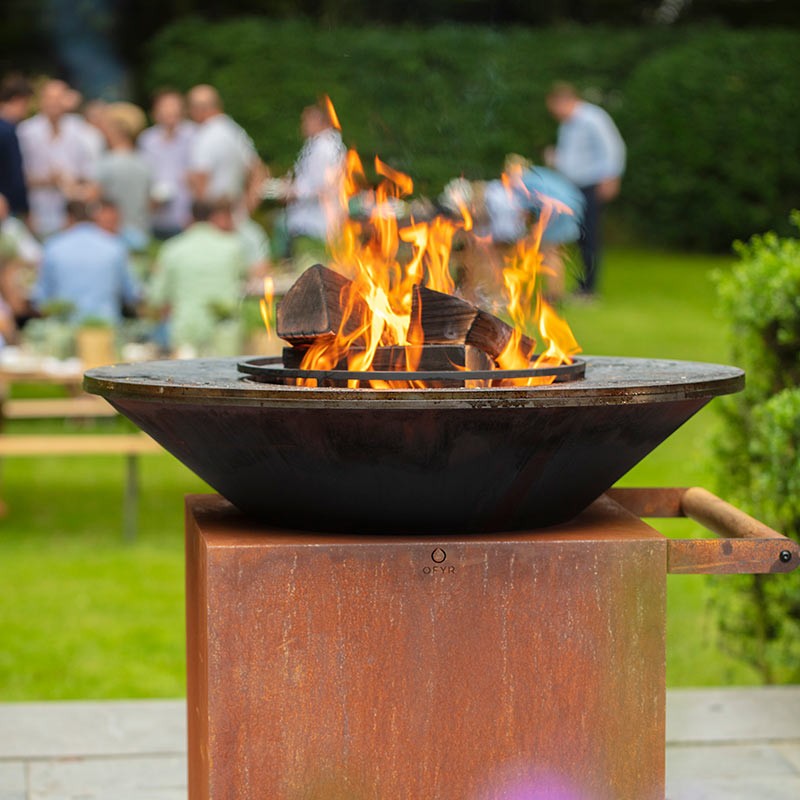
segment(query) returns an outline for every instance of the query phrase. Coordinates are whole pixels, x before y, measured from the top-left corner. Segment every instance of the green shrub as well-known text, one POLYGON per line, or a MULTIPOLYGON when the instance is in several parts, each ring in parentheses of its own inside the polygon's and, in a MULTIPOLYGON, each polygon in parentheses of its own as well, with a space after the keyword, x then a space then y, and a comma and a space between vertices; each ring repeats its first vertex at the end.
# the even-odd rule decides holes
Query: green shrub
MULTIPOLYGON (((724 427, 717 444, 720 485, 725 496, 785 534, 800 539, 800 292, 800 240, 769 233, 736 246, 741 260, 734 269, 718 278, 718 289, 724 311, 731 325, 734 359, 747 371, 747 390, 723 402, 724 427)), ((725 647, 757 668, 766 682, 800 680, 800 573, 782 576, 732 576, 716 582, 716 604, 725 647)), ((800 214, 794 212, 794 223, 800 225, 800 214)))
POLYGON ((619 120, 629 143, 629 167, 625 185, 626 208, 638 229, 652 241, 708 249, 727 249, 730 241, 782 224, 791 208, 800 206, 800 160, 792 156, 800 151, 800 72, 797 68, 799 38, 797 32, 737 32, 721 30, 689 37, 687 42, 656 53, 638 67, 625 87, 625 105, 619 120))

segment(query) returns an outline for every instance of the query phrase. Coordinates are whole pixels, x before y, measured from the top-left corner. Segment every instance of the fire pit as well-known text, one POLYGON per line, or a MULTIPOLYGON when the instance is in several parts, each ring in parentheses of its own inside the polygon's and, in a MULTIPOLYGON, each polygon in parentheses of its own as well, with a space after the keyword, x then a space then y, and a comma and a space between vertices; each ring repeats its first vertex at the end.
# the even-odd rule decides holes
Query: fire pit
MULTIPOLYGON (((106 399, 225 496, 188 498, 186 520, 190 800, 523 800, 664 800, 666 573, 787 572, 798 564, 799 546, 702 490, 610 490, 611 485, 713 397, 742 389, 744 374, 733 367, 675 361, 575 356, 580 350, 568 326, 543 299, 539 278, 546 270, 538 246, 548 213, 546 203, 528 244, 514 252, 503 274, 508 304, 501 319, 455 295, 448 262, 452 236, 472 224, 466 207, 459 223, 398 226, 377 212, 384 202, 410 192, 411 181, 376 159, 376 171, 388 179, 375 198, 377 240, 364 241, 359 226, 346 226, 334 271, 318 265, 304 274, 277 308, 277 332, 289 345, 282 358, 169 361, 91 369, 84 386, 106 399), (668 541, 638 517, 691 516, 727 539, 668 541), (401 241, 409 246, 405 260, 397 258, 401 241)), ((274 318, 266 297, 261 309, 269 328, 274 318)))
POLYGON ((544 386, 383 390, 272 385, 250 379, 251 362, 232 359, 156 362, 100 368, 87 372, 86 390, 100 394, 240 509, 273 525, 304 530, 363 532, 461 532, 512 530, 556 524, 577 515, 714 396, 740 390, 744 379, 741 370, 723 366, 672 361, 586 357, 584 379, 544 386))
POLYGON ((335 363, 320 371, 279 361, 247 358, 155 362, 95 369, 86 374, 86 389, 102 395, 243 511, 216 495, 187 499, 187 673, 190 800, 372 800, 403 797, 439 800, 506 800, 533 796, 571 800, 664 800, 666 574, 670 573, 786 572, 798 566, 800 547, 702 490, 610 490, 611 484, 712 398, 741 389, 745 376, 733 367, 676 361, 586 357, 565 375, 503 375, 470 369, 465 362, 431 376, 428 369, 355 372, 335 363), (691 516, 727 539, 667 540, 638 517, 691 516))

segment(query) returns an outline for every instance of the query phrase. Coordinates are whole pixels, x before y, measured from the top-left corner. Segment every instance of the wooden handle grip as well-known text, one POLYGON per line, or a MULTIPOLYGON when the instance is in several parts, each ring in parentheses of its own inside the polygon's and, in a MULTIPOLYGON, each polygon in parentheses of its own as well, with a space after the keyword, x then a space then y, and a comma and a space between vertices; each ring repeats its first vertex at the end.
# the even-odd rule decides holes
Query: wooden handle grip
POLYGON ((703 488, 694 487, 686 490, 680 500, 681 509, 684 515, 694 520, 710 531, 723 538, 754 539, 787 539, 783 535, 703 488))

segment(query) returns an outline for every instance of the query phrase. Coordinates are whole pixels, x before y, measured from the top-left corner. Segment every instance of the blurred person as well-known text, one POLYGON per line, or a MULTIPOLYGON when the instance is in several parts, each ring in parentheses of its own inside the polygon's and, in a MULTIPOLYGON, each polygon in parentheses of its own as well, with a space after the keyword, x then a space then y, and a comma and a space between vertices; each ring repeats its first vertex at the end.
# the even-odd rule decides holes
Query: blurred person
POLYGON ((0 194, 0 239, 3 243, 3 253, 13 253, 14 257, 36 266, 40 262, 42 254, 42 247, 22 220, 12 214, 10 205, 4 195, 0 194))
MULTIPOLYGON (((101 197, 90 205, 89 210, 91 220, 103 230, 119 238, 121 229, 121 217, 119 209, 114 201, 106 197, 101 197)), ((126 247, 128 243, 122 240, 126 247)))
MULTIPOLYGON (((585 218, 586 206, 585 197, 579 188, 561 174, 545 167, 531 165, 528 161, 517 156, 511 156, 506 161, 506 174, 510 176, 511 188, 521 208, 541 226, 541 240, 539 246, 545 271, 544 277, 545 293, 550 302, 560 302, 566 293, 566 282, 564 260, 564 246, 580 240, 585 218)), ((490 202, 489 214, 493 212, 490 202)))
POLYGON ((75 88, 68 86, 64 96, 64 102, 65 116, 74 122, 80 129, 95 161, 106 148, 106 142, 102 123, 104 110, 106 105, 105 101, 101 99, 90 100, 84 104, 83 95, 75 88))
POLYGON ((272 257, 271 242, 264 228, 256 221, 250 217, 246 217, 237 221, 236 230, 242 243, 248 270, 248 292, 261 296, 264 290, 263 281, 270 273, 272 265, 272 257))
POLYGON ((267 172, 250 137, 231 117, 224 113, 222 101, 216 88, 204 84, 193 87, 188 94, 188 104, 190 116, 198 125, 190 146, 188 182, 193 198, 213 203, 225 200, 233 204, 237 214, 243 215, 254 208, 260 199, 258 190, 267 172))
POLYGON ((150 194, 152 182, 151 170, 144 156, 135 149, 136 138, 145 125, 146 119, 143 111, 133 104, 121 102, 109 104, 104 112, 104 128, 109 148, 98 160, 95 173, 96 187, 95 194, 110 199, 119 209, 121 226, 120 233, 133 251, 140 252, 146 249, 150 233, 150 194))
POLYGON ((614 122, 604 109, 580 99, 574 87, 566 83, 556 83, 547 95, 546 104, 550 113, 559 123, 556 147, 548 152, 548 159, 554 167, 580 189, 585 199, 585 212, 582 235, 579 244, 584 265, 584 272, 579 283, 579 293, 590 296, 596 292, 601 250, 601 219, 604 206, 618 195, 625 167, 626 151, 624 142, 614 122))
POLYGON ((42 86, 39 96, 39 112, 34 116, 21 122, 17 128, 27 180, 32 230, 43 238, 61 229, 66 222, 66 204, 70 199, 83 200, 86 196, 94 165, 91 149, 84 134, 84 127, 74 116, 67 113, 69 86, 61 80, 49 80, 42 86))
POLYGON ((78 115, 79 110, 83 102, 83 96, 80 91, 68 85, 63 95, 63 105, 65 114, 78 115))
POLYGON ((11 215, 9 205, 4 196, 0 194, 0 292, 10 308, 18 326, 23 325, 31 315, 29 299, 30 288, 35 280, 36 272, 42 256, 42 247, 24 223, 17 217, 11 215))
POLYGON ((17 338, 18 331, 13 311, 0 289, 0 348, 6 345, 15 343, 17 338))
POLYGON ((305 141, 294 167, 294 176, 285 193, 287 204, 287 227, 291 242, 291 256, 302 263, 298 265, 301 269, 313 262, 325 259, 325 244, 337 235, 344 220, 345 210, 341 201, 341 184, 344 178, 346 150, 339 130, 329 108, 312 104, 304 109, 301 116, 301 131, 305 141))
MULTIPOLYGON (((150 266, 150 259, 148 253, 137 252, 132 249, 130 238, 125 236, 119 207, 113 200, 107 197, 100 197, 99 199, 91 203, 88 208, 90 219, 99 227, 116 238, 124 247, 128 256, 129 268, 134 280, 141 284, 145 282, 149 274, 150 266)), ((138 316, 138 308, 126 302, 123 306, 123 316, 133 318, 138 316)))
POLYGON ((185 231, 166 241, 159 251, 151 284, 148 293, 148 304, 167 322, 169 347, 177 354, 203 354, 209 352, 222 314, 234 312, 241 300, 247 273, 246 255, 240 237, 235 233, 230 203, 215 204, 195 200, 192 205, 193 222, 185 231))
POLYGON ((191 221, 191 194, 188 183, 191 144, 195 131, 195 124, 185 119, 185 104, 182 94, 173 90, 165 90, 155 96, 151 112, 155 124, 140 134, 137 145, 150 167, 154 180, 151 190, 151 197, 155 206, 152 216, 152 231, 155 238, 163 240, 180 233, 191 221))
POLYGON ((82 115, 78 115, 80 120, 84 125, 84 133, 94 159, 97 160, 107 147, 105 131, 105 115, 108 104, 103 99, 94 99, 89 101, 84 105, 82 115))
POLYGON ((552 302, 560 302, 565 292, 564 245, 579 240, 583 218, 585 202, 581 191, 560 174, 548 168, 533 165, 523 157, 511 153, 506 159, 503 178, 485 182, 468 182, 462 178, 451 181, 445 189, 442 204, 453 214, 460 216, 462 207, 467 206, 473 218, 477 242, 467 241, 467 268, 461 290, 469 299, 481 305, 495 305, 504 292, 502 273, 505 259, 513 253, 513 247, 528 235, 532 226, 541 225, 539 249, 543 260, 545 296, 552 302))
POLYGON ((271 250, 269 238, 261 225, 249 216, 242 217, 235 215, 231 206, 224 201, 214 204, 214 210, 210 222, 222 230, 235 233, 239 237, 242 247, 248 272, 248 290, 260 296, 263 292, 263 279, 269 274, 271 263, 271 250))
POLYGON ((121 321, 123 305, 132 306, 139 302, 140 290, 130 271, 126 248, 120 240, 91 221, 86 204, 74 200, 67 203, 68 228, 47 240, 37 282, 31 296, 33 304, 41 311, 49 302, 64 301, 72 307, 72 320, 78 322, 89 319, 99 319, 115 325, 121 321))
POLYGON ((12 214, 21 218, 26 218, 29 212, 28 196, 21 149, 17 133, 17 125, 27 116, 33 91, 27 80, 20 76, 9 76, 0 85, 0 192, 4 197, 12 214))

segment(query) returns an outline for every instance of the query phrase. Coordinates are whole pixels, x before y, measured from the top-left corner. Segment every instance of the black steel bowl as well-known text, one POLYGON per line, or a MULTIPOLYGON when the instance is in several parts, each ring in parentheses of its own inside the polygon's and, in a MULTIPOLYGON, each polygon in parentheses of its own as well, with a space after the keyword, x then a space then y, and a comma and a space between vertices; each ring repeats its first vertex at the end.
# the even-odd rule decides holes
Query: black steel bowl
POLYGON ((386 390, 276 386, 251 381, 237 372, 237 359, 162 361, 97 368, 86 373, 85 389, 106 399, 241 510, 280 527, 323 531, 444 533, 513 530, 552 525, 574 517, 715 396, 739 391, 744 385, 744 372, 728 366, 676 361, 587 357, 584 380, 530 388, 467 388, 386 390))

